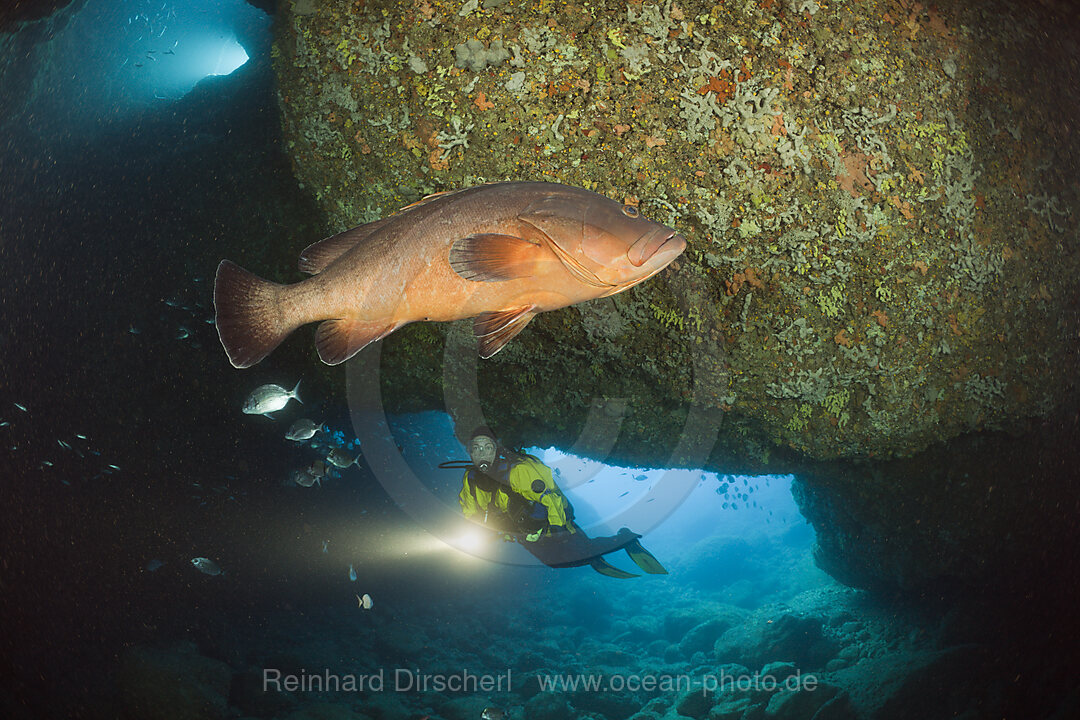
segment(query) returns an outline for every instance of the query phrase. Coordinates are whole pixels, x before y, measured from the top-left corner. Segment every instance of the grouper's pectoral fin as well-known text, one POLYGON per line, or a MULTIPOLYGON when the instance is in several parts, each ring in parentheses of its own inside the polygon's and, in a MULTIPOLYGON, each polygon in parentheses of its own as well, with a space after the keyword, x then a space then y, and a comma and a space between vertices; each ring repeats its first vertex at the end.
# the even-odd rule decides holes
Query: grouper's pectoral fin
POLYGON ((478 339, 480 356, 485 359, 489 358, 500 350, 527 325, 536 314, 534 305, 499 311, 483 313, 474 319, 474 332, 478 339))
POLYGON ((448 258, 451 268, 463 279, 481 282, 496 282, 510 280, 535 275, 537 263, 548 257, 547 251, 539 245, 516 236, 493 233, 470 235, 457 241, 451 246, 448 258))
POLYGON ((382 321, 364 321, 347 318, 324 321, 317 328, 315 341, 320 358, 325 364, 336 365, 346 361, 370 343, 385 337, 400 326, 382 321))

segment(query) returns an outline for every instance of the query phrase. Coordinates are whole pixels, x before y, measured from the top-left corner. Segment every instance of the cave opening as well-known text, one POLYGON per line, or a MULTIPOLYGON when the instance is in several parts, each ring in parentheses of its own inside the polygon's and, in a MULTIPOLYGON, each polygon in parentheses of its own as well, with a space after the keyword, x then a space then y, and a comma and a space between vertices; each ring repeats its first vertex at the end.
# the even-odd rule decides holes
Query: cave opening
MULTIPOLYGON (((552 470, 553 478, 573 507, 575 521, 591 537, 610 536, 624 526, 643 536, 641 541, 682 583, 744 607, 757 607, 766 602, 781 601, 798 593, 833 582, 813 561, 814 529, 803 516, 792 494, 793 475, 737 475, 682 468, 646 468, 611 465, 552 447, 526 447, 519 450, 534 456, 552 470)), ((442 513, 460 518, 457 496, 461 488, 462 469, 439 469, 440 462, 469 458, 448 414, 433 411, 394 416, 389 422, 394 441, 407 463, 441 502, 442 513)), ((465 533, 461 542, 448 540, 462 552, 513 563, 505 551, 495 556, 476 551, 473 536, 465 533)))
POLYGON ((266 63, 269 56, 271 17, 243 0, 193 0, 183 3, 148 0, 104 0, 87 3, 63 16, 63 21, 41 21, 40 27, 27 29, 25 36, 31 42, 39 32, 48 39, 30 46, 22 59, 13 61, 8 71, 8 80, 17 84, 24 75, 26 84, 49 90, 37 96, 36 115, 48 128, 37 127, 40 135, 82 132, 111 122, 123 122, 183 98, 205 78, 229 75, 253 59, 266 63), (62 121, 63 127, 50 127, 62 121))

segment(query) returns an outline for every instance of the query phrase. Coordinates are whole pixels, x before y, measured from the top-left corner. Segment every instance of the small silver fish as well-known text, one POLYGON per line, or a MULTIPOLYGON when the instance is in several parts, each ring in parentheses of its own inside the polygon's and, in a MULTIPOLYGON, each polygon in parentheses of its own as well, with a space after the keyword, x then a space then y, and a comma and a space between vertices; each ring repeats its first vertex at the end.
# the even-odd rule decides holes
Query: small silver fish
POLYGON ((258 387, 249 395, 244 404, 242 410, 246 414, 259 414, 263 415, 283 409, 291 398, 303 403, 298 394, 300 383, 299 380, 292 391, 287 391, 281 386, 274 384, 268 384, 258 387))
POLYGON ((372 609, 373 605, 373 601, 370 595, 366 593, 362 595, 357 595, 358 607, 363 609, 368 610, 372 609))
POLYGON ((27 407, 17 402, 13 403, 16 408, 23 412, 28 412, 28 411, 27 407))
POLYGON ((176 338, 178 340, 182 340, 186 339, 190 336, 190 332, 188 328, 184 326, 180 326, 177 331, 176 338))
POLYGON ((503 720, 505 716, 504 711, 498 708, 493 707, 489 707, 484 709, 481 716, 481 720, 503 720))
POLYGON ((290 427, 285 434, 285 438, 292 441, 305 441, 311 438, 323 429, 322 425, 305 418, 297 419, 290 427))
POLYGON ((325 555, 329 553, 329 542, 328 540, 324 540, 322 546, 322 551, 325 555))
POLYGON ((357 579, 357 574, 353 565, 351 563, 349 566, 349 571, 348 576, 350 581, 355 582, 357 579))
POLYGON ((214 561, 204 557, 196 557, 191 560, 194 567, 201 572, 207 575, 214 576, 223 575, 224 572, 214 561))
POLYGON ((290 479, 296 484, 302 487, 311 487, 317 483, 319 483, 321 488, 321 478, 315 476, 305 469, 294 469, 290 475, 290 479))
POLYGON ((338 468, 345 469, 357 462, 357 457, 352 456, 341 448, 333 448, 326 457, 326 461, 338 468))

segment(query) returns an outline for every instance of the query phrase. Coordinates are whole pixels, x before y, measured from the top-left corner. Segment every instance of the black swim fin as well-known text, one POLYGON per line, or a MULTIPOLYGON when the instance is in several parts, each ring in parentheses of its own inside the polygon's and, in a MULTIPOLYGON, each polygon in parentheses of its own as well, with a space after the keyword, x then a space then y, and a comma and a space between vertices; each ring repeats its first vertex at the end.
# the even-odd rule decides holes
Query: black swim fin
POLYGON ((601 557, 597 556, 589 560, 589 565, 595 570, 600 573, 611 577, 623 579, 628 578, 639 577, 637 574, 626 572, 610 564, 601 557))
POLYGON ((645 572, 651 574, 668 574, 666 570, 653 555, 643 548, 639 541, 636 539, 624 547, 627 554, 634 563, 645 572))

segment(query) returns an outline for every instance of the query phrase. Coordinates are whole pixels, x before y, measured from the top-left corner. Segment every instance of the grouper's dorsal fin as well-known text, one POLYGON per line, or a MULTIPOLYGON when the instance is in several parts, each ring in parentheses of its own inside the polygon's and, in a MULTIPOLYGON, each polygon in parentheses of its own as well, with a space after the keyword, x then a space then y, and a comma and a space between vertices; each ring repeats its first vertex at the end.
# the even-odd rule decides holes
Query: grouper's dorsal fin
POLYGON ((440 198, 460 192, 460 190, 451 190, 428 195, 417 201, 405 206, 392 215, 382 219, 361 225, 324 239, 309 246, 302 252, 298 264, 300 271, 310 274, 319 273, 359 243, 390 222, 397 219, 397 215, 403 212, 429 203, 440 198))
POLYGON ((309 246, 302 252, 298 262, 299 271, 309 274, 317 274, 323 270, 362 241, 392 221, 397 221, 399 214, 474 188, 450 190, 432 194, 403 207, 388 217, 347 230, 319 241, 309 246))
POLYGON ((419 200, 413 202, 399 209, 395 214, 397 214, 424 205, 441 198, 461 192, 463 191, 459 189, 460 190, 450 190, 437 192, 423 197, 419 200))
POLYGON ((448 261, 454 272, 464 279, 480 282, 498 282, 531 276, 536 273, 537 265, 547 254, 543 247, 516 236, 496 233, 482 233, 468 236, 454 242, 449 251, 448 261))
POLYGON ((362 241, 383 227, 390 220, 386 218, 359 226, 342 232, 314 243, 303 250, 298 261, 298 270, 308 274, 316 274, 322 271, 331 264, 362 241))
POLYGON ((416 201, 400 208, 395 214, 399 214, 402 212, 413 209, 417 207, 425 205, 433 201, 461 193, 465 193, 471 191, 476 191, 477 189, 493 185, 506 184, 505 182, 493 181, 459 189, 442 191, 427 195, 416 201))

